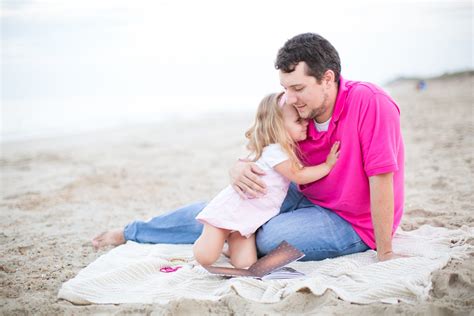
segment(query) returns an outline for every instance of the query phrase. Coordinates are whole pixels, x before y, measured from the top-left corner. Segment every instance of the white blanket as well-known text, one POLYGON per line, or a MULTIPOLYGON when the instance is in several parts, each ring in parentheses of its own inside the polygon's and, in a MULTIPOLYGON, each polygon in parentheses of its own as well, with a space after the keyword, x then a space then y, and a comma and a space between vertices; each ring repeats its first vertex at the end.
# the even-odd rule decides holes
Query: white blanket
MULTIPOLYGON (((191 245, 141 244, 130 242, 118 247, 103 255, 84 269, 74 278, 64 283, 58 293, 58 297, 76 304, 159 303, 163 304, 184 298, 202 300, 217 300, 226 295, 237 294, 247 299, 264 303, 277 302, 299 290, 308 289, 315 295, 321 295, 328 289, 333 290, 342 300, 362 304, 367 304, 375 302, 396 303, 400 301, 414 303, 424 300, 428 297, 431 286, 431 273, 442 268, 454 257, 459 258, 467 255, 472 248, 465 240, 474 236, 474 228, 466 227, 456 230, 427 226, 423 226, 417 230, 406 232, 399 230, 394 238, 393 244, 394 252, 408 257, 384 262, 376 262, 376 252, 371 250, 361 253, 321 261, 295 262, 289 265, 297 270, 305 273, 307 277, 302 279, 270 280, 263 281, 249 278, 236 278, 228 279, 210 274, 193 261, 191 245), (170 273, 160 272, 160 268, 182 266, 178 271, 170 273)), ((227 259, 222 256, 218 264, 227 264, 227 259)))

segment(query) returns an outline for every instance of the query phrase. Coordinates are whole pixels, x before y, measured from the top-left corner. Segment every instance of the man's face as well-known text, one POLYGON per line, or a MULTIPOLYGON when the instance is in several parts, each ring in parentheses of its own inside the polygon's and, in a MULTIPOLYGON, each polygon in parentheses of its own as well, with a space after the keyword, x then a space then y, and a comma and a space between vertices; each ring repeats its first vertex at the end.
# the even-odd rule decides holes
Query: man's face
POLYGON ((296 109, 300 117, 304 119, 315 119, 319 122, 323 122, 330 117, 327 111, 332 111, 328 99, 328 86, 323 79, 319 85, 315 77, 307 75, 305 70, 306 66, 305 62, 299 62, 296 66, 293 72, 287 73, 280 71, 279 73, 281 85, 285 88, 286 92, 287 103, 293 105, 296 109))

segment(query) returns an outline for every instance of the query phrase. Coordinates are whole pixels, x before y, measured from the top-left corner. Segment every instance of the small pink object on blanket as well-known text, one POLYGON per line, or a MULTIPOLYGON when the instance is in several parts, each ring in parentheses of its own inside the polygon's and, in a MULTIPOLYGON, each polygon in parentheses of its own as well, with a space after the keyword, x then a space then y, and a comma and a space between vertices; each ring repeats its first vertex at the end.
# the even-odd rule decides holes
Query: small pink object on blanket
POLYGON ((170 267, 172 266, 168 266, 160 268, 160 272, 169 273, 174 272, 181 268, 182 268, 182 266, 170 267))

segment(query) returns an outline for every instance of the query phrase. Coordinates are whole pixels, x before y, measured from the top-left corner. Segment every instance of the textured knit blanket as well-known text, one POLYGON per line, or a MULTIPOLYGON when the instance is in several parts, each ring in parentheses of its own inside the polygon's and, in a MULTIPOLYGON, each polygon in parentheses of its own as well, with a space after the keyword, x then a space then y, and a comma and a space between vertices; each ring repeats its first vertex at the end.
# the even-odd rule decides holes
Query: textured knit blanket
MULTIPOLYGON (((64 283, 58 292, 58 297, 77 304, 158 303, 164 304, 182 298, 201 300, 217 300, 227 295, 236 294, 250 300, 265 303, 275 303, 300 290, 310 290, 315 296, 323 295, 325 291, 332 290, 342 299, 353 303, 366 304, 377 302, 394 303, 401 302, 415 303, 428 299, 431 286, 431 274, 435 271, 441 269, 453 258, 462 258, 472 254, 472 246, 465 242, 474 236, 474 228, 469 227, 453 230, 437 227, 423 226, 416 230, 404 232, 399 230, 394 238, 393 244, 394 252, 408 257, 382 262, 376 260, 376 252, 371 250, 361 253, 320 261, 294 262, 288 266, 307 274, 304 279, 262 280, 242 277, 230 279, 211 274, 193 261, 191 245, 141 244, 130 242, 118 247, 103 255, 86 267, 74 278, 64 283), (178 270, 169 269, 181 266, 178 270)), ((228 264, 226 257, 221 257, 217 265, 228 264)))

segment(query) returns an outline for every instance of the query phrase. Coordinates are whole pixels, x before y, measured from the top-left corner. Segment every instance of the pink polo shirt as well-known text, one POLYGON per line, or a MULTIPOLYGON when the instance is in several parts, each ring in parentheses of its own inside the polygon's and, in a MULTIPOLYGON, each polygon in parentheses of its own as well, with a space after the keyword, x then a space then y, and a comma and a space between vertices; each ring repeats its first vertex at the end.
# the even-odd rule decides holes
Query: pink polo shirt
POLYGON ((370 83, 351 81, 346 81, 341 77, 336 101, 332 117, 327 131, 318 132, 312 122, 308 126, 308 136, 306 140, 299 143, 304 165, 316 165, 325 161, 332 145, 336 140, 340 140, 340 155, 338 161, 328 176, 313 183, 299 186, 300 191, 313 203, 329 209, 333 211, 350 223, 361 238, 370 247, 375 249, 375 237, 372 223, 370 205, 369 177, 390 172, 394 172, 394 215, 393 234, 399 224, 403 213, 404 195, 404 147, 400 127, 400 110, 394 101, 380 88, 370 83))

